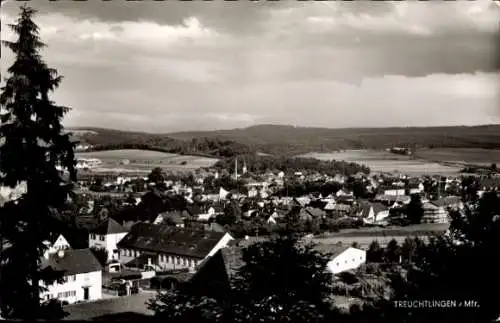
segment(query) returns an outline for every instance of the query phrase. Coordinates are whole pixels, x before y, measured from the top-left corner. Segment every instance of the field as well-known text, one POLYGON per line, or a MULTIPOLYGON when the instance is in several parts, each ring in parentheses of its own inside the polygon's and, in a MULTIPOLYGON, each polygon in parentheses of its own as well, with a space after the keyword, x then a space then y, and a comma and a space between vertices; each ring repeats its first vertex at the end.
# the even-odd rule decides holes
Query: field
POLYGON ((354 242, 357 242, 364 249, 368 248, 373 240, 377 240, 381 246, 386 246, 393 238, 401 245, 408 236, 425 238, 435 233, 444 233, 448 228, 449 224, 421 224, 404 227, 392 228, 391 227, 380 229, 382 228, 372 228, 352 229, 342 230, 338 233, 334 233, 327 237, 314 237, 314 242, 323 244, 332 245, 339 243, 343 245, 350 245, 354 242))
POLYGON ((203 167, 211 167, 218 159, 212 158, 174 154, 145 150, 131 150, 111 150, 92 152, 77 153, 77 158, 96 158, 102 161, 100 165, 91 169, 92 172, 105 173, 133 173, 144 174, 149 173, 154 167, 160 167, 168 171, 173 171, 177 172, 190 171, 203 167))
POLYGON ((316 158, 322 160, 341 160, 363 164, 369 167, 372 172, 379 173, 385 172, 390 173, 401 173, 416 176, 426 174, 447 175, 458 174, 462 167, 458 166, 449 166, 423 159, 389 153, 383 150, 345 150, 331 153, 309 153, 300 156, 316 158))
POLYGON ((430 161, 443 162, 462 164, 471 164, 489 166, 494 163, 495 163, 500 165, 500 150, 498 149, 465 148, 436 148, 434 149, 421 149, 416 152, 416 157, 418 158, 425 159, 430 161))

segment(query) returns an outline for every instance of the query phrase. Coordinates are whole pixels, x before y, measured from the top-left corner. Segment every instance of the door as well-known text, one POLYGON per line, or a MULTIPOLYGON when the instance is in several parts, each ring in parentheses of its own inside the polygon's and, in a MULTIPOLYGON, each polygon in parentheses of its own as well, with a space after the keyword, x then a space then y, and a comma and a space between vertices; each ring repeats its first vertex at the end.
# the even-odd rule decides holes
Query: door
POLYGON ((89 300, 89 288, 87 287, 82 288, 84 289, 84 300, 89 300))

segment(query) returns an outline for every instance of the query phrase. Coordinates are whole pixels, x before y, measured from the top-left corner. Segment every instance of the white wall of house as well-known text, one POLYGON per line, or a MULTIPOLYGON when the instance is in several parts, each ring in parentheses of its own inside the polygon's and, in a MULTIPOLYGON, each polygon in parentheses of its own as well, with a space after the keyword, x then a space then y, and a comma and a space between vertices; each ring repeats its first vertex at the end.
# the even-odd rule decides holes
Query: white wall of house
MULTIPOLYGON (((178 255, 162 253, 155 254, 150 256, 150 263, 157 266, 161 269, 170 269, 193 268, 201 263, 204 259, 213 255, 222 248, 226 247, 231 240, 234 240, 230 234, 226 233, 221 239, 207 255, 203 259, 178 255)), ((125 264, 138 257, 141 255, 141 252, 137 250, 124 249, 120 249, 119 263, 125 264)))
POLYGON ((405 195, 405 189, 403 188, 399 189, 392 189, 384 190, 384 195, 397 196, 401 195, 405 195))
POLYGON ((342 253, 337 256, 327 263, 327 267, 330 272, 334 274, 353 269, 357 268, 361 265, 366 262, 366 251, 356 248, 350 247, 342 253))
MULTIPOLYGON (((49 285, 47 291, 41 292, 40 296, 43 302, 50 299, 58 299, 62 301, 66 301, 69 303, 74 303, 78 301, 85 301, 85 295, 84 288, 88 288, 88 301, 94 301, 102 298, 102 271, 99 270, 94 272, 65 276, 63 284, 57 283, 49 285)), ((42 281, 39 285, 47 287, 42 281)))
POLYGON ((107 235, 89 234, 89 248, 103 248, 107 250, 108 254, 108 260, 118 259, 118 250, 116 253, 118 242, 122 240, 127 234, 125 231, 124 233, 108 234, 107 235))

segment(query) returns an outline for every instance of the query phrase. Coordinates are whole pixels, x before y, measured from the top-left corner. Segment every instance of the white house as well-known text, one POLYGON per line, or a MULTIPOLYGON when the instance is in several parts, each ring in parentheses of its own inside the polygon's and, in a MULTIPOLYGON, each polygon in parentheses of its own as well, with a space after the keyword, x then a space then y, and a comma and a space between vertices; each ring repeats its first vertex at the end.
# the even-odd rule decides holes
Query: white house
POLYGON ((410 184, 409 187, 409 193, 410 195, 414 194, 418 194, 424 191, 424 187, 423 183, 417 183, 419 184, 414 183, 416 184, 410 184))
POLYGON ((63 278, 63 283, 56 282, 46 285, 41 281, 40 286, 47 288, 40 294, 42 302, 52 299, 56 299, 70 303, 74 303, 78 301, 92 301, 102 299, 102 267, 90 249, 62 249, 52 253, 46 254, 41 264, 41 270, 52 270, 58 272, 62 272, 63 278))
POLYGON ((405 195, 405 188, 403 187, 394 186, 390 186, 388 187, 382 187, 381 190, 381 194, 385 195, 389 195, 396 196, 405 195))
POLYGON ((345 271, 357 268, 361 265, 366 262, 366 252, 367 251, 352 247, 344 247, 333 245, 320 244, 315 247, 320 251, 327 253, 331 255, 331 260, 327 264, 327 268, 331 273, 336 274, 345 271))
POLYGON ((109 218, 100 224, 94 229, 89 231, 89 248, 105 249, 108 253, 108 260, 118 259, 118 250, 117 245, 119 241, 124 238, 127 234, 127 230, 121 225, 114 220, 109 218))
POLYGON ((44 244, 48 247, 43 256, 47 259, 48 255, 53 254, 60 250, 72 249, 69 243, 61 233, 55 240, 51 241, 45 241, 44 244))
POLYGON ((187 268, 194 270, 204 259, 212 255, 220 249, 226 247, 233 238, 226 232, 188 230, 172 226, 148 224, 149 223, 138 223, 131 228, 127 236, 118 243, 119 252, 119 261, 127 267, 138 268, 151 268, 158 271, 161 270, 187 268))
POLYGON ((371 224, 375 223, 384 219, 388 217, 389 215, 389 208, 380 203, 364 203, 361 210, 358 214, 363 220, 363 222, 371 224))

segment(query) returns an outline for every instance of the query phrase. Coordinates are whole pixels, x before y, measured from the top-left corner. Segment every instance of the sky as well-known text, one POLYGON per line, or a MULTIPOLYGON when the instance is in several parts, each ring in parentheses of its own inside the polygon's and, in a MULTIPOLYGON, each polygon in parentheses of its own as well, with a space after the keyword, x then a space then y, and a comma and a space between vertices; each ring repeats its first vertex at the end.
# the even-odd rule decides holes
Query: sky
MULTIPOLYGON (((97 127, 165 133, 179 131, 241 128, 258 124, 283 124, 332 128, 359 127, 464 125, 500 123, 500 7, 491 1, 371 2, 367 1, 341 2, 281 1, 277 2, 169 1, 161 2, 89 1, 83 2, 38 0, 29 4, 39 11, 35 19, 40 28, 40 36, 47 45, 42 54, 49 66, 57 69, 65 79, 51 97, 55 102, 73 108, 64 121, 65 126, 97 127)), ((16 39, 5 24, 13 22, 19 11, 19 2, 9 1, 2 6, 2 40, 16 39)), ((13 58, 8 49, 2 48, 1 70, 4 77, 13 58)))

